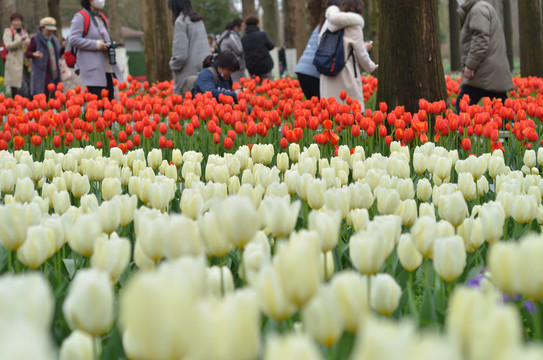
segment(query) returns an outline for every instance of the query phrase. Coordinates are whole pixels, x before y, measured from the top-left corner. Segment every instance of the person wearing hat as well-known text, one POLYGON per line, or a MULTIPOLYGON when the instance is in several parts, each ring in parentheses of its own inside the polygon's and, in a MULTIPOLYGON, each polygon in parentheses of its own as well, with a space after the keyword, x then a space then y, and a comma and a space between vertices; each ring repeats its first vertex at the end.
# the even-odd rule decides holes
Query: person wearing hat
POLYGON ((31 71, 31 80, 30 84, 31 90, 31 96, 43 93, 48 94, 47 86, 51 83, 56 85, 60 80, 60 70, 59 66, 60 50, 61 49, 59 41, 55 34, 57 28, 55 19, 51 17, 46 17, 40 20, 40 28, 32 38, 25 54, 27 58, 32 60, 31 71))
POLYGON ((24 52, 29 43, 28 33, 22 28, 24 18, 22 14, 18 13, 13 13, 10 17, 11 26, 5 29, 3 35, 3 42, 8 52, 7 53, 5 67, 5 76, 4 83, 6 87, 10 87, 12 96, 19 95, 24 96, 28 96, 27 86, 25 86, 25 80, 28 80, 28 69, 24 60, 24 52))

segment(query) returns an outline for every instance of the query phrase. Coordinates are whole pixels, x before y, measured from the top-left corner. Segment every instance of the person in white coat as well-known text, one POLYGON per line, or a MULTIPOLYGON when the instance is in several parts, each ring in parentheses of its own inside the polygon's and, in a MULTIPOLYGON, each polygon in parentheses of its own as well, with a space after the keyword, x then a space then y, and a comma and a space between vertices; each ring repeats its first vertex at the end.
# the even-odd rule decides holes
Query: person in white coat
POLYGON ((320 96, 326 98, 333 97, 340 101, 340 91, 345 90, 348 97, 358 101, 364 111, 364 100, 362 87, 360 66, 368 73, 373 72, 378 66, 371 59, 365 46, 363 32, 364 21, 361 15, 363 7, 361 0, 342 0, 339 8, 332 6, 326 10, 326 20, 321 28, 319 36, 319 41, 326 29, 334 32, 344 28, 343 46, 346 64, 342 71, 337 75, 332 77, 320 74, 320 96), (333 14, 335 18, 334 24, 328 20, 333 14), (353 51, 353 56, 349 56, 352 49, 353 51))

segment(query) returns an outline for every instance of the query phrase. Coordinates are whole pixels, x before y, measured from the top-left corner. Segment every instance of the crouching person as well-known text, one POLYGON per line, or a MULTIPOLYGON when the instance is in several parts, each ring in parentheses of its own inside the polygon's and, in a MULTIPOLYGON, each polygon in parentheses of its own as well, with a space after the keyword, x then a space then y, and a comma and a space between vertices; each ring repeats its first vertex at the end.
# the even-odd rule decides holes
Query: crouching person
POLYGON ((216 55, 211 55, 205 58, 203 62, 203 68, 199 73, 193 88, 193 94, 211 92, 212 96, 218 99, 220 94, 233 97, 234 101, 237 101, 237 94, 239 90, 234 91, 233 92, 231 74, 239 70, 240 66, 238 61, 233 53, 229 51, 224 51, 216 55))

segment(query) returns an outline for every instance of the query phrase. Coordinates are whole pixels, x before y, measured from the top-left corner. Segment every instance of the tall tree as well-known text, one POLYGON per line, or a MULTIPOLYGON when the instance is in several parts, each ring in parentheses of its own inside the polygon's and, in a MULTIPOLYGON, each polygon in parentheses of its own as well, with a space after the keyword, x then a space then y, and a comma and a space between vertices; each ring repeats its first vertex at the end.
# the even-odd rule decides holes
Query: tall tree
POLYGON ((369 23, 368 31, 364 34, 365 38, 365 42, 369 40, 373 41, 373 48, 371 52, 372 58, 376 63, 379 63, 380 36, 379 31, 380 22, 379 21, 380 17, 379 4, 379 0, 368 0, 370 3, 370 12, 365 14, 364 18, 365 22, 369 23))
POLYGON ((460 24, 459 17, 457 13, 457 0, 449 0, 449 23, 450 45, 450 62, 452 71, 461 71, 461 66, 460 43, 459 37, 460 31, 460 24))
POLYGON ((4 29, 10 26, 10 22, 9 19, 11 14, 16 11, 16 9, 15 0, 0 0, 0 28, 3 34, 3 29, 4 29))
POLYGON ((276 45, 280 45, 279 33, 278 20, 278 5, 277 0, 261 0, 260 3, 263 9, 262 29, 267 33, 270 38, 276 45))
POLYGON ((107 12, 109 19, 109 27, 111 38, 115 41, 119 43, 123 42, 121 27, 119 8, 119 4, 118 0, 109 0, 107 3, 108 7, 107 12))
POLYGON ((326 7, 327 1, 328 0, 308 0, 308 4, 307 6, 309 14, 309 22, 311 30, 312 30, 319 24, 321 16, 324 12, 326 7))
POLYGON ((59 40, 62 41, 62 25, 60 9, 60 0, 47 0, 48 16, 52 17, 56 20, 57 32, 56 34, 59 40))
POLYGON ((37 30, 39 26, 40 19, 44 17, 48 12, 47 5, 47 1, 43 0, 32 0, 32 5, 33 10, 31 18, 26 17, 25 22, 26 29, 30 32, 33 32, 37 30))
POLYGON ((506 42, 508 61, 509 59, 510 69, 513 70, 514 68, 514 59, 513 36, 512 18, 511 9, 511 0, 503 0, 503 9, 504 29, 504 33, 506 42))
POLYGON ((518 4, 519 14, 519 27, 520 49, 520 70, 522 76, 534 76, 543 77, 543 28, 542 17, 541 0, 519 0, 518 4))
POLYGON ((165 29, 164 22, 171 22, 172 15, 167 6, 167 1, 145 0, 141 0, 142 13, 144 33, 144 48, 146 68, 147 79, 150 83, 158 81, 170 80, 172 78, 171 71, 169 67, 169 61, 171 57, 172 38, 168 29, 169 25, 165 29))
MULTIPOLYGON (((307 27, 307 23, 305 13, 306 8, 304 0, 294 0, 294 14, 295 22, 294 29, 295 33, 294 37, 295 43, 295 47, 297 51, 297 58, 300 58, 306 46, 308 39, 307 27)), ((313 29, 311 27, 311 32, 313 29)))
POLYGON ((379 36, 380 40, 379 63, 380 68, 377 101, 387 103, 389 109, 404 104, 406 111, 414 112, 418 109, 419 99, 423 98, 430 101, 445 100, 447 95, 443 68, 441 59, 437 17, 438 5, 437 0, 380 0, 379 7, 387 10, 387 16, 381 16, 379 20, 379 36))
POLYGON ((286 48, 295 48, 295 27, 294 4, 294 0, 283 0, 282 3, 283 24, 284 36, 284 43, 286 48))
POLYGON ((254 0, 242 0, 242 13, 243 19, 247 18, 247 16, 252 15, 256 15, 255 4, 254 0))

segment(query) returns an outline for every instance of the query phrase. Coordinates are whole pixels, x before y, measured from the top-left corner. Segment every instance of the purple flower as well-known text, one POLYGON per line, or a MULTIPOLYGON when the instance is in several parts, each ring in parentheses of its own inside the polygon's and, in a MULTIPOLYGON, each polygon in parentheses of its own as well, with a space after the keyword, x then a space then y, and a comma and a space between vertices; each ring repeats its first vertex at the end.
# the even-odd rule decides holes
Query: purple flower
POLYGON ((479 288, 484 277, 484 275, 483 274, 479 274, 472 279, 467 281, 466 284, 466 286, 470 287, 474 287, 479 288))
POLYGON ((523 303, 523 307, 527 309, 528 312, 532 314, 537 312, 537 310, 535 306, 531 301, 527 300, 523 303))

